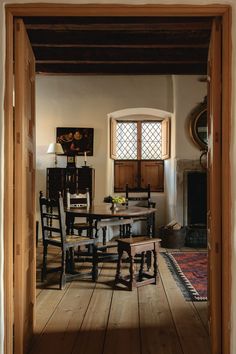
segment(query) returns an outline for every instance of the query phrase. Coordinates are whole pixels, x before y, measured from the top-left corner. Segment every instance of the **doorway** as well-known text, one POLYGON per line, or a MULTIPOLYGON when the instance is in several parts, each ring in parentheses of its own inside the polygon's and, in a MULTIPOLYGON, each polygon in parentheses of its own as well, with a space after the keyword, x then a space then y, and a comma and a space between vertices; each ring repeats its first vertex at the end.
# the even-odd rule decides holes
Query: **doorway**
MULTIPOLYGON (((13 152, 11 135, 13 130, 13 109, 11 104, 13 92, 13 69, 10 64, 13 60, 13 20, 14 16, 22 17, 26 15, 34 16, 41 15, 52 15, 74 16, 77 14, 81 16, 97 15, 102 16, 108 16, 112 15, 116 16, 129 15, 136 16, 140 14, 147 16, 153 15, 164 16, 172 14, 174 16, 190 16, 193 10, 192 6, 182 8, 177 6, 136 6, 132 7, 120 6, 77 6, 39 5, 36 7, 31 5, 20 6, 16 5, 7 7, 7 64, 6 68, 5 127, 5 139, 6 143, 5 156, 6 163, 5 176, 5 223, 4 227, 5 235, 5 298, 9 300, 5 305, 6 316, 7 320, 5 324, 6 342, 6 354, 12 353, 12 329, 13 319, 11 315, 13 306, 13 256, 12 252, 13 244, 13 227, 8 225, 13 225, 13 207, 14 199, 12 190, 14 169, 13 158, 13 152)), ((222 231, 224 234, 224 244, 216 245, 215 252, 220 252, 218 247, 222 248, 222 256, 223 261, 220 267, 223 273, 228 275, 228 277, 224 277, 222 287, 222 303, 224 304, 222 310, 222 326, 221 330, 222 338, 222 353, 226 354, 229 353, 229 337, 228 324, 230 321, 230 305, 228 300, 230 293, 230 239, 229 235, 230 229, 230 188, 228 172, 229 168, 229 133, 230 111, 230 83, 229 79, 230 57, 230 8, 226 6, 216 6, 206 7, 197 6, 193 8, 196 16, 218 16, 222 17, 223 35, 222 80, 222 109, 224 117, 224 128, 222 131, 222 149, 224 156, 222 163, 219 167, 222 178, 225 182, 221 189, 216 180, 213 188, 211 197, 214 201, 214 188, 220 188, 223 205, 221 213, 222 220, 222 231)), ((213 323, 213 329, 212 336, 216 335, 220 323, 213 323)), ((211 215, 212 222, 214 222, 215 215, 211 215)), ((220 351, 219 346, 214 352, 220 351)), ((220 203, 219 198, 215 202, 220 203)), ((217 231, 221 234, 221 230, 217 231)))

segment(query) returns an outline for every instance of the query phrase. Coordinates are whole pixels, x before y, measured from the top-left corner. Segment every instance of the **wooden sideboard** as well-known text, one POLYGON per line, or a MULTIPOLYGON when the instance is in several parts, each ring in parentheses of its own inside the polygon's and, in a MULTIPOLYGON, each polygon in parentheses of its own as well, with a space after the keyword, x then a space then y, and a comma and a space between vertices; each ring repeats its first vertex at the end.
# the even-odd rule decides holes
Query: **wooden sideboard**
POLYGON ((85 167, 78 168, 47 168, 46 175, 46 189, 47 197, 51 198, 55 198, 58 196, 58 192, 61 191, 64 200, 66 196, 66 190, 68 187, 71 193, 75 193, 79 191, 82 191, 88 188, 90 192, 90 200, 94 200, 95 186, 95 171, 93 168, 85 167))

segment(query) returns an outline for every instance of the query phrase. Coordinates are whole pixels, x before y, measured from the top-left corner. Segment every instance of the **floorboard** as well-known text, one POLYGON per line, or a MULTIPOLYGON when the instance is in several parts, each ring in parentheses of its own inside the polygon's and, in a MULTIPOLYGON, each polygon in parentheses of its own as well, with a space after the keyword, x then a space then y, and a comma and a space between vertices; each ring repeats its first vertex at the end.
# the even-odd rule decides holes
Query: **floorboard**
POLYGON ((106 268, 104 267, 100 275, 91 299, 89 306, 89 310, 87 311, 85 316, 72 352, 74 354, 101 354, 103 351, 105 337, 112 298, 113 293, 112 289, 112 285, 114 277, 114 273, 113 269, 106 268))
MULTIPOLYGON (((137 288, 132 291, 128 291, 125 287, 121 286, 115 289, 113 295, 106 335, 103 354, 141 354, 140 342, 139 321, 138 301, 137 288)), ((115 275, 115 268, 114 270, 114 277, 115 275)))
POLYGON ((158 354, 183 354, 171 312, 163 286, 162 281, 159 279, 157 286, 145 286, 138 289, 139 302, 140 324, 141 324, 140 329, 142 353, 156 354, 158 349, 158 354))
POLYGON ((205 302, 194 302, 193 304, 197 311, 202 322, 202 323, 208 333, 208 318, 207 303, 205 302))
POLYGON ((37 347, 33 352, 35 354, 43 354, 47 353, 60 354, 71 353, 84 317, 89 305, 94 288, 94 284, 90 282, 82 281, 79 282, 73 281, 46 326, 44 330, 44 333, 37 347))
MULTIPOLYGON (((101 271, 97 282, 93 283, 90 279, 83 280, 79 279, 67 284, 65 290, 59 290, 58 281, 58 275, 54 275, 43 285, 38 278, 35 337, 30 354, 148 354, 210 354, 207 326, 207 302, 186 302, 174 280, 163 258, 159 255, 159 267, 160 275, 157 285, 150 284, 129 292, 123 285, 114 287, 115 269, 117 264, 111 263, 100 264, 101 271)), ((48 259, 53 263, 57 258, 58 254, 51 254, 48 259)), ((127 274, 128 264, 123 264, 123 271, 127 274)), ((38 268, 40 268, 41 249, 39 249, 38 268)))

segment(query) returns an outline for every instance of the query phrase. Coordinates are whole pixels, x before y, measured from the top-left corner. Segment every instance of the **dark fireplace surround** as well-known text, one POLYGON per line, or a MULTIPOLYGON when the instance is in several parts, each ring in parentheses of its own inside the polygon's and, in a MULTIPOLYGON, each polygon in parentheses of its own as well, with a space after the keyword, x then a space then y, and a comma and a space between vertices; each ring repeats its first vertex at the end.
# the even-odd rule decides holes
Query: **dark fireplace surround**
POLYGON ((207 173, 201 166, 198 160, 177 160, 176 166, 177 182, 177 207, 180 217, 182 213, 183 224, 186 229, 186 246, 199 247, 207 247, 207 230, 206 226, 207 220, 207 173))

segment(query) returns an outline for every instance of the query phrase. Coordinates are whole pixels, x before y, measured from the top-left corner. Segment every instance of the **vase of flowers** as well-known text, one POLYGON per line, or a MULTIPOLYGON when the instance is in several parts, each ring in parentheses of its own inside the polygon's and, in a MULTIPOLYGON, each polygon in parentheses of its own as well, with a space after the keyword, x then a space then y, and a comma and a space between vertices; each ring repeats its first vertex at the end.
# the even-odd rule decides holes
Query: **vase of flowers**
POLYGON ((126 202, 126 198, 121 196, 110 196, 103 199, 105 200, 103 201, 111 203, 111 208, 109 208, 113 211, 114 211, 118 210, 120 206, 125 204, 126 202))
POLYGON ((117 211, 118 209, 117 203, 112 202, 111 205, 110 209, 113 211, 117 211))

